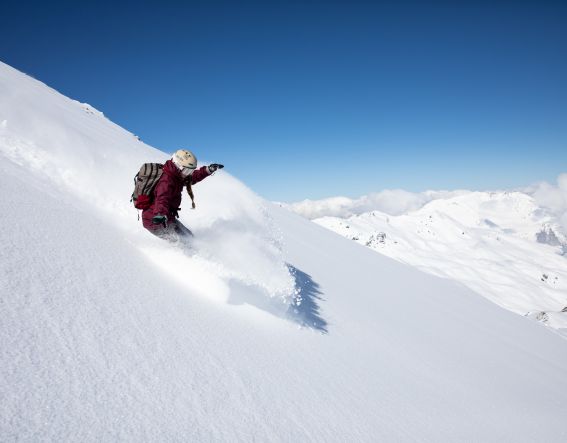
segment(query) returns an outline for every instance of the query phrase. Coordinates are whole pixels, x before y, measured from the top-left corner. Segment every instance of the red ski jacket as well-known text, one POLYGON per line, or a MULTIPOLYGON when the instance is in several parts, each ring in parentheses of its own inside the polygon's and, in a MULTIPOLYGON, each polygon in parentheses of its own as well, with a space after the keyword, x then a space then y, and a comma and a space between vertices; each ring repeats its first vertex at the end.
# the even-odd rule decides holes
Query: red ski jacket
MULTIPOLYGON (((175 219, 182 200, 182 193, 186 183, 185 178, 180 171, 170 159, 164 163, 163 173, 153 191, 153 202, 151 206, 142 212, 143 227, 151 231, 163 228, 163 225, 153 225, 152 218, 157 215, 166 215, 168 218, 168 222, 173 222, 175 219)), ((193 172, 190 178, 192 185, 198 183, 209 175, 208 168, 204 166, 193 172)))

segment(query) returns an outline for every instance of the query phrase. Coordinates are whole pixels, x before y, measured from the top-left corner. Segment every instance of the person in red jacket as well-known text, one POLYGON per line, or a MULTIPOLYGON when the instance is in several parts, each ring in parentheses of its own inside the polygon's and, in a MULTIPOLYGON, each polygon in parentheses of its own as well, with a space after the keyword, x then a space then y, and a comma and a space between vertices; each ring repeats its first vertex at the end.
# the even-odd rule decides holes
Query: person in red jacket
MULTIPOLYGON (((191 199, 193 199, 191 186, 201 181, 224 166, 219 164, 213 164, 197 169, 197 159, 191 151, 185 150, 179 150, 173 155, 171 160, 166 161, 163 167, 163 172, 153 191, 153 202, 149 208, 143 210, 142 215, 143 226, 153 234, 171 241, 177 241, 182 237, 192 236, 191 231, 177 220, 181 202, 183 190, 186 186, 191 199)), ((196 206, 193 201, 193 208, 196 206)))

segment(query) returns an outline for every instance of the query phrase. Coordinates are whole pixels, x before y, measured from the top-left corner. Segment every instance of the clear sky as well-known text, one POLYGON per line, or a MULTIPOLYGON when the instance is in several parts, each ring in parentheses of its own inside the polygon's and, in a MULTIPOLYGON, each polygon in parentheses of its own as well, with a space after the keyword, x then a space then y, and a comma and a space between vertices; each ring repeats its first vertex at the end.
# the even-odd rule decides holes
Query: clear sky
POLYGON ((567 171, 567 2, 481 1, 468 2, 351 1, 225 2, 139 1, 135 2, 73 1, 32 2, 7 0, 1 3, 0 60, 41 80, 66 95, 92 105, 148 143, 168 153, 182 147, 193 149, 201 160, 224 163, 229 171, 268 199, 286 201, 341 195, 353 197, 387 188, 401 188, 412 191, 461 188, 490 189, 523 186, 539 180, 553 181, 559 173, 567 171))

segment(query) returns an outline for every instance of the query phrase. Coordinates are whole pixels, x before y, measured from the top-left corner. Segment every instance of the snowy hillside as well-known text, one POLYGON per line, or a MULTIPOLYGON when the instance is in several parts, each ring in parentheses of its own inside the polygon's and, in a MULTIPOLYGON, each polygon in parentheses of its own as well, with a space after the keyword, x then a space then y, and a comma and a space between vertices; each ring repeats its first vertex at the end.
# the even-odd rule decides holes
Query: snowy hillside
POLYGON ((346 218, 326 217, 315 219, 315 222, 383 254, 438 276, 455 279, 500 305, 522 315, 527 315, 556 328, 567 328, 567 260, 563 254, 567 249, 567 242, 557 221, 549 212, 538 206, 533 197, 521 192, 462 192, 455 196, 435 199, 420 209, 396 216, 374 211, 346 218))
POLYGON ((167 155, 144 144, 91 107, 71 100, 0 62, 0 188, 2 192, 0 274, 0 441, 446 441, 566 441, 564 418, 567 413, 567 341, 546 327, 500 308, 453 281, 432 276, 374 252, 259 198, 235 178, 223 171, 195 186, 197 209, 192 212, 183 201, 182 220, 195 232, 195 242, 189 250, 169 245, 145 232, 129 202, 132 176, 142 162, 167 159, 167 155))

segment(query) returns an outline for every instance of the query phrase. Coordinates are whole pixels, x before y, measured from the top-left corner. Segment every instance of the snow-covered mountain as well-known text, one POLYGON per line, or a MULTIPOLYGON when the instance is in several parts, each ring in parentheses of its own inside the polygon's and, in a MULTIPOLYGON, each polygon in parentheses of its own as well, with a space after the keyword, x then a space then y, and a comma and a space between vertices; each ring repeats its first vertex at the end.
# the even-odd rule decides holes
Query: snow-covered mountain
POLYGON ((456 280, 500 305, 522 315, 527 315, 556 328, 567 328, 567 259, 564 255, 567 250, 567 242, 557 218, 547 210, 538 205, 533 197, 523 192, 460 192, 453 195, 438 197, 420 208, 401 215, 390 215, 377 210, 347 217, 323 217, 314 219, 316 223, 383 254, 432 274, 456 280))
POLYGON ((564 418, 567 414, 567 341, 549 328, 490 303, 460 284, 433 276, 374 252, 259 198, 238 180, 223 171, 195 186, 197 209, 191 212, 184 201, 180 217, 196 234, 190 251, 167 244, 144 231, 129 201, 134 173, 143 161, 163 161, 168 155, 148 146, 91 107, 68 98, 0 62, 0 187, 2 200, 0 274, 0 441, 558 441, 567 439, 564 418))

